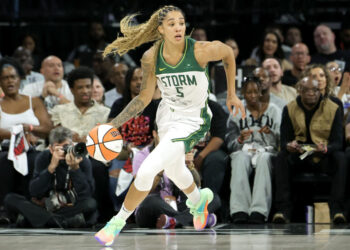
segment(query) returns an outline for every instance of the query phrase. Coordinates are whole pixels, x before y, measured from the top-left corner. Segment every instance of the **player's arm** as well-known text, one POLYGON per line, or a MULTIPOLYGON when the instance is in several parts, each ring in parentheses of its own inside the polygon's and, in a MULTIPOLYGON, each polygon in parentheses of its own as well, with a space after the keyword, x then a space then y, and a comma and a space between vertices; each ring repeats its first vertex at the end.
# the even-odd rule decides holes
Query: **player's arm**
POLYGON ((235 90, 236 65, 233 50, 227 45, 219 41, 214 41, 212 42, 197 42, 195 46, 195 56, 199 64, 204 67, 211 61, 217 61, 222 60, 223 62, 226 75, 227 83, 227 100, 226 104, 231 114, 232 111, 232 106, 236 106, 236 111, 235 116, 240 110, 244 119, 245 115, 245 111, 243 105, 236 95, 235 90))
POLYGON ((140 93, 130 101, 130 102, 117 117, 114 118, 111 122, 114 127, 118 128, 126 122, 137 115, 144 110, 151 101, 155 90, 156 82, 156 78, 154 68, 154 51, 153 47, 146 51, 141 60, 141 66, 143 75, 140 93))

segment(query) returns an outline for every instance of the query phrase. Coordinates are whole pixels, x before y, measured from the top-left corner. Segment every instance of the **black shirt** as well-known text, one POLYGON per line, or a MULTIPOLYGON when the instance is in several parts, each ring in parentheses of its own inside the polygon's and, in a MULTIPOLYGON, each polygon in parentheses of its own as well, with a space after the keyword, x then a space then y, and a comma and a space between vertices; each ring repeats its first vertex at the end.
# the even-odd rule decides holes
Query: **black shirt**
MULTIPOLYGON (((90 160, 84 157, 84 159, 80 162, 79 167, 77 170, 68 170, 68 166, 65 161, 61 161, 56 169, 57 187, 55 188, 59 191, 63 191, 65 186, 67 173, 69 171, 69 175, 73 186, 77 194, 77 200, 83 200, 87 198, 92 197, 94 190, 94 180, 92 174, 92 169, 90 160)), ((48 171, 48 167, 51 161, 52 155, 49 150, 45 150, 36 157, 34 170, 32 179, 29 186, 29 190, 32 197, 41 198, 48 195, 50 191, 54 189, 54 182, 55 176, 48 171)))
POLYGON ((221 106, 217 102, 209 100, 208 105, 212 112, 213 116, 211 122, 210 131, 211 137, 218 137, 222 139, 223 140, 225 139, 226 129, 226 122, 228 118, 227 114, 221 106))
POLYGON ((298 80, 298 78, 296 78, 293 74, 292 76, 292 72, 291 70, 288 70, 284 71, 284 72, 282 80, 282 83, 289 86, 294 87, 298 80))
POLYGON ((331 54, 327 55, 318 53, 311 56, 311 63, 327 64, 328 62, 333 61, 337 61, 338 64, 341 64, 339 65, 344 67, 342 68, 349 72, 350 70, 350 53, 349 51, 345 51, 337 50, 337 51, 331 54))

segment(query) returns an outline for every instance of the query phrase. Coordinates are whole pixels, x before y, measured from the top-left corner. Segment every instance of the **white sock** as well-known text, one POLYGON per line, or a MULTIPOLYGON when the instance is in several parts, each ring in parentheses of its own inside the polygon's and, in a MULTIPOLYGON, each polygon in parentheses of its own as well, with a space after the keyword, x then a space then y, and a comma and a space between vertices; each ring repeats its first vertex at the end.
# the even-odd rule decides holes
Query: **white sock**
POLYGON ((196 188, 189 194, 187 194, 188 199, 190 200, 193 205, 196 205, 200 200, 200 193, 198 187, 194 187, 196 188))
POLYGON ((121 208, 120 210, 115 217, 118 218, 119 218, 125 221, 131 216, 134 211, 130 211, 125 208, 124 203, 123 203, 121 208))

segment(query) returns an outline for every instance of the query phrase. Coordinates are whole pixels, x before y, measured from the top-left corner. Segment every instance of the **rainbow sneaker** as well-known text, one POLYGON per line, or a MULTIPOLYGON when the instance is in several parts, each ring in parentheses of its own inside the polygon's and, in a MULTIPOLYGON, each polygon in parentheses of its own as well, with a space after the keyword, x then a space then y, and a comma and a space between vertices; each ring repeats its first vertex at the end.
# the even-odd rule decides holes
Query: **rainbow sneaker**
POLYGON ((105 246, 110 246, 113 244, 114 240, 115 237, 118 236, 123 227, 125 226, 126 222, 119 218, 117 218, 114 216, 100 231, 95 234, 95 239, 101 244, 105 246))
POLYGON ((192 204, 190 200, 186 200, 186 206, 190 208, 190 212, 193 216, 193 223, 196 230, 202 230, 206 227, 208 219, 208 212, 207 207, 209 203, 213 200, 213 193, 209 188, 205 188, 200 190, 200 201, 195 205, 192 204))

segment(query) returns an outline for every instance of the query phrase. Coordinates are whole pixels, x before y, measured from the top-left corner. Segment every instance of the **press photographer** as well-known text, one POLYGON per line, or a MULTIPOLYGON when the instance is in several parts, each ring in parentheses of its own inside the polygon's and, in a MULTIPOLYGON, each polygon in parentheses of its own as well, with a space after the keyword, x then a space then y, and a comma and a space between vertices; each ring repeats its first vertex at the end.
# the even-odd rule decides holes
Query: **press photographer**
POLYGON ((93 225, 96 221, 96 202, 92 197, 94 186, 90 161, 85 157, 86 149, 84 144, 73 145, 72 140, 72 132, 68 129, 64 127, 57 127, 50 132, 49 139, 49 150, 44 151, 37 156, 32 180, 29 186, 29 190, 32 197, 31 201, 26 200, 25 197, 15 194, 9 194, 5 199, 5 206, 13 218, 17 218, 17 226, 29 226, 36 227, 55 226, 67 228, 72 227, 83 227, 87 225, 93 225))

